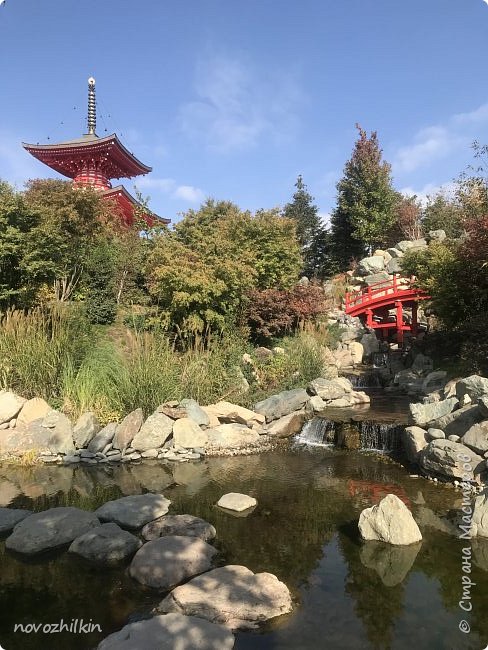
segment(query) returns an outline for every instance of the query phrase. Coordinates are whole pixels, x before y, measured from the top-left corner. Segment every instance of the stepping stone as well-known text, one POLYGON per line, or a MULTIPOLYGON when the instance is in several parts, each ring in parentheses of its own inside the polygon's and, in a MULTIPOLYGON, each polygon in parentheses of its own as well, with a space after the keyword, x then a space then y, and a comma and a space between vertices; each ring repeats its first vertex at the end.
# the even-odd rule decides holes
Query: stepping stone
POLYGON ((167 513, 171 502, 162 495, 149 493, 141 495, 134 495, 120 498, 106 503, 95 511, 96 516, 103 522, 114 522, 123 528, 133 529, 137 529, 167 513))
POLYGON ((30 510, 17 509, 1 507, 0 510, 0 534, 10 533, 17 524, 24 519, 29 516, 33 514, 30 510))
POLYGON ((250 496, 238 493, 229 493, 222 496, 217 504, 220 507, 238 512, 244 511, 257 505, 257 500, 250 496))
POLYGON ((164 591, 168 590, 193 576, 209 570, 212 564, 212 559, 217 553, 216 549, 198 538, 183 536, 167 536, 146 543, 136 554, 129 568, 129 575, 143 585, 164 591))
POLYGON ((17 524, 13 532, 6 540, 5 544, 7 549, 21 553, 30 555, 58 548, 70 543, 77 537, 91 529, 100 526, 100 522, 94 513, 71 507, 58 507, 30 515, 17 524))
POLYGON ((74 540, 69 548, 69 553, 74 553, 94 562, 111 566, 115 565, 132 556, 142 545, 142 541, 127 531, 123 530, 115 523, 106 523, 91 530, 78 537, 74 540))
POLYGON ((178 614, 169 614, 167 615, 157 615, 152 618, 128 624, 119 631, 110 635, 98 645, 97 650, 231 650, 234 646, 234 636, 228 629, 193 616, 185 616, 178 614))
POLYGON ((273 575, 269 573, 254 573, 244 566, 229 565, 205 573, 174 589, 157 607, 157 611, 195 615, 214 622, 222 623, 232 629, 254 628, 260 623, 292 611, 292 600, 288 588, 273 575))
POLYGON ((142 531, 142 535, 147 541, 166 536, 175 535, 201 538, 204 541, 208 541, 216 537, 216 530, 211 524, 200 518, 186 514, 181 515, 166 515, 147 524, 142 531))

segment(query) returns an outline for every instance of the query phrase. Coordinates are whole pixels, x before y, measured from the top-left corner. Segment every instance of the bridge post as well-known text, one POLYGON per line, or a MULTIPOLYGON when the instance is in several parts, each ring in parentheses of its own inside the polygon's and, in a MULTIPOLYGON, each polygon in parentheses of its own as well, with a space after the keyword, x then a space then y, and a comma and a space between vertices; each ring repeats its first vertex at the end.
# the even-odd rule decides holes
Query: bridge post
POLYGON ((417 336, 418 332, 418 303, 415 301, 412 306, 412 317, 411 330, 412 336, 417 336))
POLYGON ((397 340, 398 344, 403 344, 403 305, 401 301, 395 301, 396 313, 396 318, 397 340))
POLYGON ((369 309, 366 309, 366 324, 368 328, 373 328, 374 323, 373 318, 373 311, 371 308, 367 308, 369 309))

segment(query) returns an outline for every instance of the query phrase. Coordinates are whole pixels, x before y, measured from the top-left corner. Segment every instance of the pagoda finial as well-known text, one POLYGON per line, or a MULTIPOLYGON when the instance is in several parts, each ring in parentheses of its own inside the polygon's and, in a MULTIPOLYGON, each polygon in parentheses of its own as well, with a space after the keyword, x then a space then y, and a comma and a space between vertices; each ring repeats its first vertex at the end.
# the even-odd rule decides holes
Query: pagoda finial
POLYGON ((96 108, 95 85, 95 80, 92 76, 88 80, 88 118, 87 122, 88 126, 88 135, 96 135, 96 108))

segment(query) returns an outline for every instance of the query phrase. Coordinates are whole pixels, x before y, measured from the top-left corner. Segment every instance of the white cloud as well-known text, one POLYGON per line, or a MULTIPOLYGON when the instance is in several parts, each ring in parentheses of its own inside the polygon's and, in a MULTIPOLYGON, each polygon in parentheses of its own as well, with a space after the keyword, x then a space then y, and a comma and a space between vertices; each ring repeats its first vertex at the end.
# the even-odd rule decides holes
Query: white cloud
POLYGON ((144 177, 137 181, 137 187, 160 192, 169 195, 174 199, 179 199, 189 203, 201 203, 205 197, 205 192, 199 188, 189 185, 178 185, 174 179, 170 178, 144 177))
POLYGON ((297 109, 303 98, 293 73, 289 71, 285 73, 275 72, 265 69, 259 70, 236 59, 214 56, 203 60, 197 65, 195 87, 195 99, 182 105, 179 112, 179 124, 184 133, 192 139, 202 142, 211 149, 222 152, 254 148, 263 138, 268 137, 278 143, 293 137, 297 129, 298 123, 297 109))
POLYGON ((439 185, 431 183, 425 185, 419 189, 415 189, 411 186, 405 187, 400 190, 401 193, 408 197, 416 196, 419 200, 421 204, 425 206, 427 203, 429 198, 441 193, 447 197, 452 196, 456 186, 453 182, 447 182, 439 185))

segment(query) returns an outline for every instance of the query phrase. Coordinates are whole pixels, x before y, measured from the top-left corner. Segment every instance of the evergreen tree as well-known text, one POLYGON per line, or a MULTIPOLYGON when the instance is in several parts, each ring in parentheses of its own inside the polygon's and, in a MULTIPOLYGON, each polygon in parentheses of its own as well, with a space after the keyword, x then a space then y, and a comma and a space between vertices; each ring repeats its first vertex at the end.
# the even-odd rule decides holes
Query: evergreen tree
POLYGON ((100 243, 93 248, 88 256, 85 277, 86 298, 85 302, 87 315, 90 322, 94 324, 111 324, 115 319, 117 310, 116 289, 115 279, 116 269, 113 246, 108 241, 100 243))
POLYGON ((303 274, 310 278, 322 278, 327 275, 328 267, 327 261, 328 251, 328 241, 327 232, 320 219, 317 206, 313 203, 314 199, 307 190, 301 175, 299 175, 295 184, 296 189, 291 202, 284 206, 283 216, 292 220, 296 225, 297 238, 301 246, 304 263, 303 274))
POLYGON ((398 200, 398 194, 392 186, 391 175, 391 167, 387 162, 382 160, 382 152, 379 146, 376 132, 372 132, 369 138, 360 126, 356 124, 359 134, 351 158, 345 165, 343 178, 337 183, 338 198, 337 206, 332 215, 332 246, 337 268, 342 271, 347 268, 351 259, 360 257, 387 242, 385 236, 390 232, 396 218, 395 207, 398 200))

